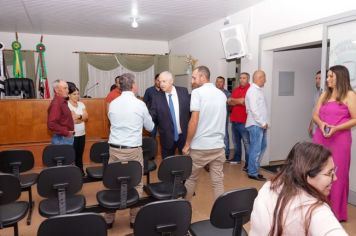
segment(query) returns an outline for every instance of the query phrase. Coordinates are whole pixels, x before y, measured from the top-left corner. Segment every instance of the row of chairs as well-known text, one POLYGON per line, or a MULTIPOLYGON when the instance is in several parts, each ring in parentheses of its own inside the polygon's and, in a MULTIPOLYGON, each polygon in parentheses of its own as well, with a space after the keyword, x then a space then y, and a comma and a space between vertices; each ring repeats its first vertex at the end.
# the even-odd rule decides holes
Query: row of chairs
MULTIPOLYGON (((29 211, 27 219, 27 225, 31 225, 31 220, 34 203, 32 199, 32 186, 37 183, 38 173, 19 174, 21 173, 29 171, 34 168, 34 157, 31 151, 27 150, 8 150, 0 152, 0 171, 6 173, 11 173, 18 177, 20 181, 21 191, 27 191, 29 198, 29 211)), ((64 165, 69 165, 73 163, 75 159, 75 152, 72 145, 49 145, 44 148, 42 156, 43 164, 48 167, 64 165)), ((109 144, 106 142, 98 142, 93 144, 90 150, 90 158, 92 162, 103 164, 100 166, 87 167, 86 172, 89 179, 88 182, 97 181, 101 181, 103 177, 103 171, 108 163, 109 155, 109 144)), ((150 172, 154 171, 157 167, 154 160, 156 153, 156 143, 154 139, 149 137, 143 137, 143 144, 144 168, 144 174, 147 178, 147 183, 150 183, 150 172)))
MULTIPOLYGON (((39 213, 45 217, 52 217, 58 215, 75 213, 83 211, 85 207, 85 196, 75 195, 81 190, 83 182, 80 169, 72 165, 61 165, 52 167, 42 170, 35 182, 37 182, 37 190, 40 196, 46 198, 39 203, 39 213)), ((131 161, 125 163, 117 162, 109 164, 105 169, 103 179, 104 186, 109 189, 98 192, 97 197, 99 204, 102 208, 115 210, 127 208, 137 203, 139 199, 139 195, 134 188, 141 181, 142 169, 139 162, 131 161)), ((184 197, 186 193, 183 182, 190 175, 192 166, 191 158, 187 156, 174 156, 163 161, 159 168, 158 175, 162 182, 150 184, 146 185, 147 190, 152 197, 156 199, 173 199, 179 197, 184 197)), ((10 162, 10 166, 14 164, 21 167, 21 163, 18 163, 16 158, 10 162)), ((9 161, 9 158, 0 158, 1 160, 5 160, 9 161)), ((10 169, 6 171, 11 173, 10 169)), ((19 216, 18 219, 23 219, 19 216)), ((12 226, 12 224, 6 224, 12 226)))
MULTIPOLYGON (((245 188, 228 192, 220 196, 214 203, 209 219, 197 222, 191 224, 192 209, 188 201, 180 199, 166 200, 150 203, 141 208, 136 217, 133 233, 127 236, 160 236, 169 235, 182 236, 187 235, 188 229, 192 236, 247 236, 248 234, 242 226, 250 220, 250 216, 253 206, 254 199, 257 195, 257 190, 254 188, 245 188)), ((97 236, 106 235, 105 226, 102 226, 102 216, 96 215, 98 223, 102 230, 103 234, 90 234, 88 230, 77 226, 89 223, 84 217, 88 217, 87 214, 71 215, 48 219, 46 225, 49 234, 42 234, 56 236, 63 235, 80 235, 97 236), (58 232, 56 228, 62 228, 58 232), (73 221, 74 217, 77 220, 73 221), (65 224, 67 228, 63 227, 65 224)), ((40 233, 38 236, 43 236, 40 233)))
MULTIPOLYGON (((153 202, 146 205, 138 212, 134 226, 134 230, 132 236, 154 236, 173 235, 182 236, 187 234, 188 230, 194 236, 208 236, 223 235, 242 236, 247 235, 247 232, 243 229, 243 225, 249 221, 253 205, 254 200, 257 195, 257 190, 252 187, 228 192, 222 195, 215 201, 210 215, 210 219, 191 224, 191 219, 192 211, 190 203, 186 200, 178 199, 153 202)), ((52 217, 42 222, 38 230, 38 236, 80 235, 95 236, 107 235, 107 227, 105 221, 101 215, 94 213, 76 213, 74 214, 64 214, 52 217)), ((18 198, 20 194, 20 185, 19 181, 15 176, 7 174, 0 174, 0 198, 1 226, 13 224, 15 231, 15 235, 18 235, 18 230, 17 221, 21 219, 25 216, 28 209, 28 203, 21 201, 15 202, 18 198), (7 222, 2 219, 11 212, 15 214, 7 222)))
MULTIPOLYGON (((82 187, 81 171, 76 166, 64 166, 73 162, 67 161, 69 154, 62 150, 67 150, 62 146, 57 148, 51 158, 43 158, 45 164, 52 166, 55 165, 63 165, 53 168, 49 168, 42 171, 39 177, 37 186, 38 192, 41 196, 47 198, 40 202, 39 209, 41 215, 45 217, 52 217, 56 215, 70 214, 82 211, 85 207, 85 196, 75 195, 82 187), (70 199, 68 195, 74 195, 70 199), (74 183, 70 183, 73 179, 74 183)), ((101 191, 97 194, 97 199, 100 205, 106 209, 124 209, 137 203, 139 199, 137 192, 133 187, 139 183, 142 175, 141 170, 141 165, 137 162, 127 162, 124 167, 123 163, 113 163, 108 166, 103 166, 103 173, 105 173, 103 178, 104 186, 109 189, 101 191), (131 174, 136 173, 136 175, 131 174)), ((166 158, 162 163, 158 171, 158 176, 161 182, 145 185, 145 191, 157 200, 172 199, 185 196, 186 191, 182 182, 188 178, 191 172, 192 162, 190 157, 185 156, 166 158)), ((97 157, 100 154, 109 155, 104 151, 108 151, 108 146, 106 142, 106 148, 103 144, 104 149, 96 154, 97 157)), ((19 173, 21 164, 16 161, 12 160, 12 165, 18 166, 17 174, 19 173)), ((47 148, 44 151, 44 157, 49 155, 45 155, 47 148)), ((10 168, 14 173, 14 167, 10 168)))
MULTIPOLYGON (((89 178, 89 182, 97 181, 101 181, 103 177, 103 172, 106 167, 108 163, 109 157, 109 144, 106 142, 95 142, 91 147, 89 157, 91 162, 96 163, 101 165, 97 166, 87 167, 86 170, 87 175, 89 178)), ((43 164, 48 167, 62 165, 68 165, 74 162, 75 156, 75 152, 72 145, 49 145, 44 148, 42 159, 43 159, 43 164)), ((147 183, 150 183, 150 172, 156 170, 157 166, 154 160, 156 156, 157 152, 156 142, 154 138, 150 137, 144 137, 142 140, 142 144, 144 164, 144 174, 147 179, 147 183)))

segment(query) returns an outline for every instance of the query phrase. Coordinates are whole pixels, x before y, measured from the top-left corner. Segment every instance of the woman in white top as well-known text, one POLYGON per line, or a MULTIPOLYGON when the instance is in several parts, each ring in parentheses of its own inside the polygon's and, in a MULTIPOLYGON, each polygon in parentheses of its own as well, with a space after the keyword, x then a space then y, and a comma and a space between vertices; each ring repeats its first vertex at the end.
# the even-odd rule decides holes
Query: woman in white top
POLYGON ((85 144, 85 123, 88 119, 88 114, 86 110, 85 105, 81 102, 79 100, 79 92, 78 88, 72 85, 70 86, 69 87, 69 99, 68 106, 72 113, 72 115, 74 122, 74 130, 75 132, 74 137, 74 141, 73 145, 75 150, 76 156, 75 163, 81 170, 84 176, 83 163, 83 155, 85 144))
POLYGON ((327 198, 332 184, 336 179, 336 168, 333 161, 331 152, 320 145, 305 142, 303 143, 298 143, 293 147, 288 156, 285 164, 282 170, 273 180, 268 182, 261 188, 255 201, 251 217, 251 228, 249 236, 299 236, 303 235, 314 236, 345 236, 347 234, 342 227, 329 207, 327 198))

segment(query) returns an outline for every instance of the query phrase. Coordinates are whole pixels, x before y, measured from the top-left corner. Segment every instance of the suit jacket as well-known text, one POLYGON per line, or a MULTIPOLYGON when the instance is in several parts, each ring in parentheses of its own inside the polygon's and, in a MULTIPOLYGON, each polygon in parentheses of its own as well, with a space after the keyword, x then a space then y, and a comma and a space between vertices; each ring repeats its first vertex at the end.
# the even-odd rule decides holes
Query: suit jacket
MULTIPOLYGON (((161 91, 153 97, 150 111, 152 118, 159 130, 160 136, 161 145, 166 148, 172 148, 174 144, 174 127, 172 118, 170 113, 169 106, 165 93, 161 91)), ((178 98, 179 106, 180 128, 181 127, 183 143, 185 143, 190 115, 190 96, 186 88, 182 87, 175 86, 177 93, 178 98)))

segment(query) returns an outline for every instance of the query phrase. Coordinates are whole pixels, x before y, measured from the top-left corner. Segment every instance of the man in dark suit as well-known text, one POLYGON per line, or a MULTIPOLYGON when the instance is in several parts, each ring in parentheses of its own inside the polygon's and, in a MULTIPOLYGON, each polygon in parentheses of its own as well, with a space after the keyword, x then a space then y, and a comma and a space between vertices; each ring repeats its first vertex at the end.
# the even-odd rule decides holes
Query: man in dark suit
POLYGON ((158 128, 160 136, 162 158, 166 158, 168 156, 174 155, 177 148, 181 155, 186 139, 188 124, 190 117, 190 96, 186 88, 173 85, 174 81, 173 76, 170 72, 166 71, 160 73, 159 78, 161 91, 153 97, 150 112, 154 122, 158 128))

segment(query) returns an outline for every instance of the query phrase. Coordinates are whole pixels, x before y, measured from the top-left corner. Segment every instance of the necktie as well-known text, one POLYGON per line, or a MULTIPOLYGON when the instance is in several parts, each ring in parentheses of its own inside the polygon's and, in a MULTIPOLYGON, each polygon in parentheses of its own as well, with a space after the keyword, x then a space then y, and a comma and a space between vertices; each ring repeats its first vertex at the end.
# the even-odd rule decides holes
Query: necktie
POLYGON ((174 131, 174 141, 177 141, 178 139, 178 134, 177 123, 175 113, 174 107, 172 99, 172 94, 169 94, 169 108, 171 116, 173 121, 174 131))

